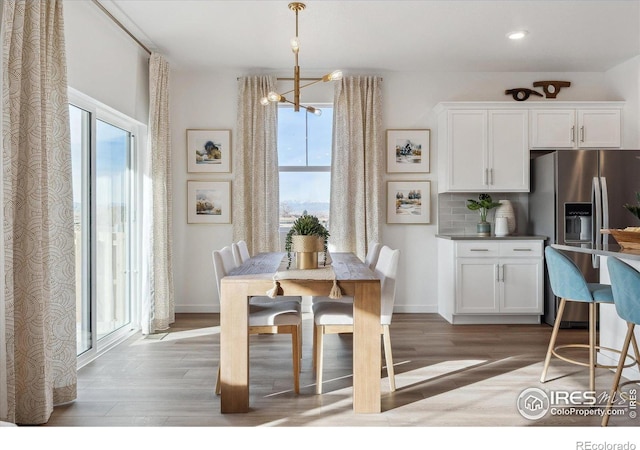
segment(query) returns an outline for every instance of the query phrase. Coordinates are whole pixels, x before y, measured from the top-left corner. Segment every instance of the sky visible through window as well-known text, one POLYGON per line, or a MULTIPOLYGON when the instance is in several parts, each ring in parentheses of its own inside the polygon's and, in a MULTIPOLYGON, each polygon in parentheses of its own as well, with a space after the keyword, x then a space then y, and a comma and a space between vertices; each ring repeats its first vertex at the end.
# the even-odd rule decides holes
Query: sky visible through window
POLYGON ((280 107, 278 111, 278 155, 280 168, 289 168, 292 171, 280 171, 280 221, 282 226, 286 226, 305 211, 310 214, 316 215, 322 221, 326 223, 329 217, 330 180, 330 171, 320 171, 331 165, 331 152, 333 109, 329 107, 322 107, 322 117, 307 113, 303 110, 296 112, 291 107, 280 107), (319 171, 312 171, 315 166, 319 171))

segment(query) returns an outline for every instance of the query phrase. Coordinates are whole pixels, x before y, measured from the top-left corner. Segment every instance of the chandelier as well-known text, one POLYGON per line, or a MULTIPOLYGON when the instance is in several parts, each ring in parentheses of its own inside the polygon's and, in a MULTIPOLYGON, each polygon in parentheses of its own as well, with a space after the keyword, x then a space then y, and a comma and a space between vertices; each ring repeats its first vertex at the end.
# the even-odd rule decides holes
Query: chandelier
POLYGON ((298 13, 306 8, 306 4, 299 2, 293 2, 288 5, 289 9, 295 12, 296 19, 295 36, 291 40, 291 48, 295 56, 294 77, 292 78, 278 79, 281 80, 293 80, 293 89, 282 94, 273 91, 269 92, 267 96, 261 99, 261 104, 266 106, 271 102, 279 102, 292 104, 296 113, 302 107, 308 112, 319 116, 323 113, 320 109, 309 106, 300 105, 300 90, 320 82, 324 82, 341 80, 343 75, 341 70, 337 70, 325 75, 321 78, 300 78, 300 70, 298 62, 298 57, 300 46, 298 34, 298 13), (293 101, 288 100, 285 95, 293 93, 293 101), (301 86, 300 83, 301 80, 311 82, 301 86))

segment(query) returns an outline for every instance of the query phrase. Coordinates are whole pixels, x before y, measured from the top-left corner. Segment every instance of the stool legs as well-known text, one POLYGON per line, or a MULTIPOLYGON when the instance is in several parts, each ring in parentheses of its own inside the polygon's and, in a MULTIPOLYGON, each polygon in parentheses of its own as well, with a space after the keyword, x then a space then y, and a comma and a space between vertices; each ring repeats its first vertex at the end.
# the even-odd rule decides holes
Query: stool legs
POLYGON ((589 304, 589 388, 591 392, 595 392, 595 380, 596 358, 596 303, 594 302, 589 304))
MULTIPOLYGON (((618 364, 608 402, 601 424, 603 426, 607 426, 609 418, 608 414, 614 401, 614 397, 618 389, 621 376, 626 357, 628 352, 630 343, 633 338, 635 343, 634 333, 635 324, 627 322, 628 328, 621 354, 618 364)), ((637 356, 637 343, 634 344, 634 348, 637 356)))
POLYGON ((546 376, 550 362, 560 326, 562 317, 566 303, 566 301, 563 297, 560 302, 552 333, 550 340, 548 349, 546 355, 542 374, 540 380, 543 384, 546 380, 546 376))

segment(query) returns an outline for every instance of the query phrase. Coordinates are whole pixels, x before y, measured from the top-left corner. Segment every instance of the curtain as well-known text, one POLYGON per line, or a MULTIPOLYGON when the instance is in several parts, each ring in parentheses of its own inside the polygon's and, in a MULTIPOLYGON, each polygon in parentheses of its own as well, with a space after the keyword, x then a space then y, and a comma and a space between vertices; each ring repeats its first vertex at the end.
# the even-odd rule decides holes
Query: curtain
POLYGON ((238 113, 236 131, 236 149, 232 158, 235 177, 233 192, 233 241, 245 240, 251 253, 274 251, 280 251, 279 238, 279 180, 277 148, 277 107, 274 102, 264 107, 259 101, 270 91, 275 91, 276 78, 271 76, 252 76, 239 79, 238 113))
POLYGON ((346 77, 335 86, 334 98, 333 143, 331 177, 330 218, 330 243, 332 250, 342 252, 352 252, 364 259, 366 255, 368 241, 380 241, 379 226, 381 214, 381 189, 384 158, 384 144, 382 130, 382 94, 381 89, 382 79, 377 77, 346 77))
POLYGON ((148 147, 145 164, 145 181, 143 187, 145 194, 144 235, 150 238, 144 243, 146 259, 144 266, 145 280, 141 329, 143 334, 150 334, 160 330, 166 330, 175 320, 175 306, 172 263, 172 187, 169 107, 169 67, 167 62, 160 54, 152 53, 149 64, 150 105, 148 147))
POLYGON ((2 394, 6 395, 1 420, 23 424, 47 423, 55 404, 76 399, 76 348, 74 223, 70 140, 62 1, 4 0, 2 16, 3 73, 2 86, 2 190, 3 212, 3 258, 4 272, 2 330, 5 345, 2 349, 2 394))

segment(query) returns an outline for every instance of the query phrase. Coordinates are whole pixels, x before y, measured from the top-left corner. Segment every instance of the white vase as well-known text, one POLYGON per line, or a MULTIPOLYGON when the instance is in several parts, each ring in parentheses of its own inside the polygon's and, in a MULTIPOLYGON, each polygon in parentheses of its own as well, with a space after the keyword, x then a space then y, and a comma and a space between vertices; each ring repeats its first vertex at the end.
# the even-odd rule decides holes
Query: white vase
POLYGON ((513 234, 516 229, 516 222, 515 213, 511 201, 507 200, 497 200, 501 203, 496 209, 494 217, 495 218, 503 217, 507 219, 508 229, 509 234, 513 234))

